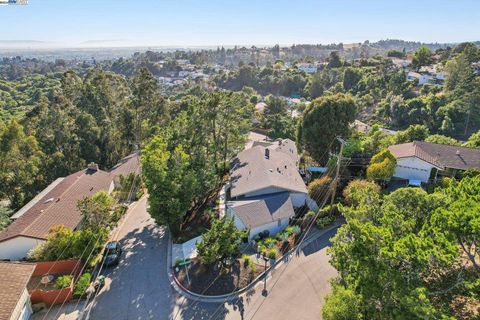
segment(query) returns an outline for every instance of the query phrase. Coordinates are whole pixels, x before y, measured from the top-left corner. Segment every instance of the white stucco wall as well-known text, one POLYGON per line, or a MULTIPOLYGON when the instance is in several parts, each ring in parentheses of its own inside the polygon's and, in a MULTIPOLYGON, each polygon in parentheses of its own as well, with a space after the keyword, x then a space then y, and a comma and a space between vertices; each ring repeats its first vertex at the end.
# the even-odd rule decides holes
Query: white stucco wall
POLYGON ((282 231, 288 226, 289 220, 290 219, 286 218, 281 220, 276 221, 257 227, 253 228, 250 230, 249 239, 250 241, 252 239, 261 232, 267 230, 269 231, 269 235, 272 236, 282 231))
POLYGON ((243 223, 239 218, 238 216, 234 214, 234 210, 232 208, 228 208, 227 211, 227 217, 230 218, 233 216, 234 220, 234 224, 236 228, 242 230, 246 229, 246 227, 243 223))
POLYGON ((302 207, 305 203, 307 198, 307 194, 305 193, 290 193, 290 197, 294 208, 302 207))
POLYGON ((32 310, 30 301, 30 297, 26 288, 25 288, 20 299, 19 300, 16 306, 11 315, 10 320, 24 320, 29 319, 31 314, 32 314, 32 310))
POLYGON ((397 159, 397 164, 394 176, 395 177, 411 180, 420 180, 427 183, 430 176, 431 170, 434 166, 416 157, 409 157, 397 159))
POLYGON ((44 242, 44 240, 36 239, 25 237, 20 236, 0 242, 0 259, 19 260, 26 257, 28 252, 33 248, 40 244, 44 242))

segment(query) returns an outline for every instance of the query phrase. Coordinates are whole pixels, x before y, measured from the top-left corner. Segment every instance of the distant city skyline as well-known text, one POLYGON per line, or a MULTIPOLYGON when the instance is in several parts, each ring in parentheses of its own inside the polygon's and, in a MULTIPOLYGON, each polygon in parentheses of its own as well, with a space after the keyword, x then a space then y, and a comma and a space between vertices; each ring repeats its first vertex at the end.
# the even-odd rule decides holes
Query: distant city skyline
POLYGON ((336 1, 308 0, 292 1, 282 0, 244 1, 196 0, 171 0, 115 1, 111 0, 91 1, 30 0, 27 6, 0 6, 0 29, 9 31, 0 33, 0 47, 122 47, 127 46, 162 47, 198 47, 248 45, 271 45, 346 43, 392 39, 412 41, 448 43, 480 40, 480 20, 478 16, 480 1, 468 0, 426 0, 420 1, 408 0, 400 2, 377 0, 342 0, 336 1))

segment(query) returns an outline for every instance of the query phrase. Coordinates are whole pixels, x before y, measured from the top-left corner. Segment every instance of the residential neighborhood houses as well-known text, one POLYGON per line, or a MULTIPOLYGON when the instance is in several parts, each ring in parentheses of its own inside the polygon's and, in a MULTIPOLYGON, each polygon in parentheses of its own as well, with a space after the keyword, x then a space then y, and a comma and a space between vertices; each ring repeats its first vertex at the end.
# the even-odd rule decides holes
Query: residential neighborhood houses
POLYGON ((304 206, 308 197, 306 186, 299 173, 298 168, 299 159, 295 143, 289 139, 278 139, 278 141, 270 142, 254 142, 252 147, 241 152, 230 162, 232 166, 229 189, 230 199, 227 203, 229 217, 234 217, 237 228, 249 230, 249 238, 252 239, 265 231, 270 235, 274 235, 288 227, 289 221, 295 214, 294 209, 304 206))
POLYGON ((342 45, 302 45, 201 50, 134 53, 133 57, 91 64, 37 61, 12 58, 0 60, 0 70, 9 76, 0 80, 0 97, 13 97, 0 102, 0 261, 0 319, 44 320, 137 319, 326 319, 475 319, 478 315, 478 231, 480 183, 480 121, 477 103, 480 85, 478 74, 479 44, 425 44, 390 40, 342 45), (38 64, 58 71, 46 74, 35 69, 38 64), (18 103, 16 114, 10 112, 14 103, 18 103))
POLYGON ((470 169, 480 169, 480 150, 471 148, 432 143, 421 141, 414 141, 406 144, 393 145, 388 148, 397 160, 394 176, 395 177, 412 181, 419 181, 426 184, 430 181, 434 181, 442 176, 453 177, 458 173, 470 169))
POLYGON ((87 168, 74 173, 66 177, 57 179, 38 195, 12 216, 13 223, 0 233, 0 259, 17 260, 25 258, 30 250, 45 242, 52 227, 58 225, 74 230, 80 226, 83 218, 77 207, 78 201, 85 197, 89 197, 100 191, 112 192, 114 188, 116 179, 120 175, 139 172, 139 160, 137 155, 129 155, 110 171, 103 171, 94 163, 90 163, 87 168))

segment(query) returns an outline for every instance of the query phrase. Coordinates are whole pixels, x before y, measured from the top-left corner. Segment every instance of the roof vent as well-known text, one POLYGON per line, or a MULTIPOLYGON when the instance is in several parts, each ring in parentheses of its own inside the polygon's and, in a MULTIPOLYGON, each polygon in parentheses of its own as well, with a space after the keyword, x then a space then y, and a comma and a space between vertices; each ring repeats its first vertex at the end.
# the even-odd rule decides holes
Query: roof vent
POLYGON ((46 200, 42 203, 47 204, 54 201, 54 198, 50 198, 46 200))
POLYGON ((99 169, 98 164, 94 163, 96 162, 92 162, 88 164, 87 168, 90 170, 94 171, 98 171, 99 169))
POLYGON ((460 150, 457 150, 456 153, 456 155, 460 155, 460 150))
POLYGON ((270 151, 267 147, 265 150, 265 159, 269 159, 270 151))

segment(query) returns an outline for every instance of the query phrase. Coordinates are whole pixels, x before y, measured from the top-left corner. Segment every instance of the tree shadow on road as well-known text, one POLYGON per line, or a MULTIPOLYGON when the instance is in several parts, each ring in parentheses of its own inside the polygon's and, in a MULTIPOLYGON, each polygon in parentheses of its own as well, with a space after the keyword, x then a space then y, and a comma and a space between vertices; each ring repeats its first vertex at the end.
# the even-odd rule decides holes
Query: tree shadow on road
POLYGON ((142 219, 141 224, 148 222, 145 226, 132 230, 119 241, 122 247, 123 251, 119 265, 115 268, 107 269, 102 272, 109 280, 96 298, 91 314, 91 319, 167 319, 174 306, 175 297, 168 278, 167 272, 167 236, 164 228, 142 219))
POLYGON ((302 253, 306 256, 313 254, 327 247, 331 246, 330 238, 334 236, 336 233, 337 229, 336 228, 332 230, 331 230, 324 235, 305 246, 301 249, 302 253))

